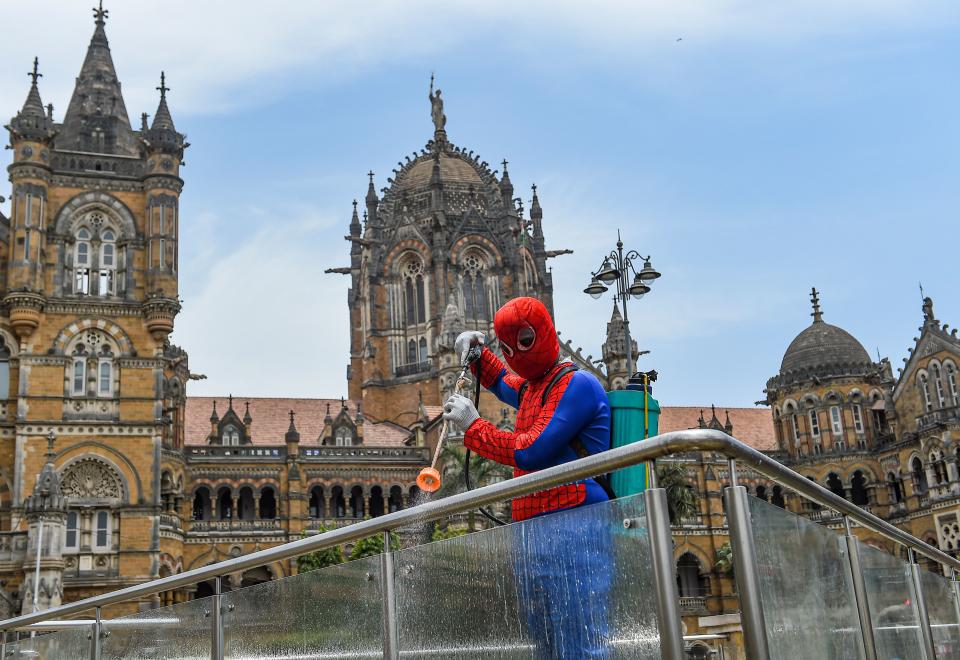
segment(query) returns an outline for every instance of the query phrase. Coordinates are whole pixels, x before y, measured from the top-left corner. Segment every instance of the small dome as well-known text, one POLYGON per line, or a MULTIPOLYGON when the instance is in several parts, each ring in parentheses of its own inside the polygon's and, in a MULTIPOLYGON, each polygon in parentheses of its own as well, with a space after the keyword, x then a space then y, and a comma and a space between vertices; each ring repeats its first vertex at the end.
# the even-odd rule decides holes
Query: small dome
MULTIPOLYGON (((473 164, 456 155, 445 152, 441 152, 439 157, 441 178, 444 183, 458 183, 466 185, 476 185, 479 191, 485 183, 473 164)), ((433 173, 434 159, 429 155, 421 158, 398 177, 393 187, 399 190, 409 190, 429 187, 433 173)))
POLYGON ((871 364, 869 355, 861 343, 848 332, 836 326, 817 320, 803 331, 792 341, 784 355, 780 370, 781 374, 820 367, 826 365, 849 364, 871 364))

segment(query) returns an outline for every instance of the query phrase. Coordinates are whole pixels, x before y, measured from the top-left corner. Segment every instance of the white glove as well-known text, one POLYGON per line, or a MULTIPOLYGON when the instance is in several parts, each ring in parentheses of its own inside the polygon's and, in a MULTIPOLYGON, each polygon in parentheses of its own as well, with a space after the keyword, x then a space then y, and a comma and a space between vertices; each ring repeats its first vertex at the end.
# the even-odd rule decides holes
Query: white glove
POLYGON ((473 422, 479 418, 479 414, 473 402, 468 398, 462 395, 454 394, 445 402, 443 416, 444 420, 459 427, 464 432, 471 426, 473 422))
POLYGON ((482 346, 485 342, 485 336, 483 332, 477 331, 466 331, 459 334, 455 341, 455 353, 457 354, 460 364, 463 364, 466 359, 467 353, 474 342, 475 341, 482 346))

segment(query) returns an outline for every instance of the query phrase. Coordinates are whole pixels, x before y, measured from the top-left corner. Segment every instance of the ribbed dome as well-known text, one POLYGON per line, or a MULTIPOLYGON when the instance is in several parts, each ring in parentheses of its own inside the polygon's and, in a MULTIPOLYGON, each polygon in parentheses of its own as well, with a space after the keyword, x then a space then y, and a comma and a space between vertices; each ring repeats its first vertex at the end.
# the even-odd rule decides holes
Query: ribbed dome
POLYGON ((868 353, 859 341, 846 331, 836 326, 817 320, 803 331, 792 341, 784 355, 780 370, 781 374, 829 365, 848 364, 870 364, 871 360, 868 353))
MULTIPOLYGON (((441 180, 445 183, 451 182, 477 186, 478 190, 484 185, 483 179, 473 164, 455 154, 440 152, 439 159, 441 180)), ((409 190, 429 187, 433 173, 434 159, 430 155, 422 158, 399 176, 393 187, 402 190, 409 190)))

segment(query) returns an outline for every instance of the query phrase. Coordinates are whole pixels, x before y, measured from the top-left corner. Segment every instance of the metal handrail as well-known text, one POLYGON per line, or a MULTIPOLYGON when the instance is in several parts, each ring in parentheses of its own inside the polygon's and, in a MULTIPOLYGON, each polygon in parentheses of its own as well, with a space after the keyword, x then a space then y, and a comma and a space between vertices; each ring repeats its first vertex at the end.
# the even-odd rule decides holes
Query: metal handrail
POLYGON ((753 448, 720 431, 705 429, 694 429, 668 433, 567 463, 343 527, 221 562, 45 610, 0 621, 0 631, 17 630, 36 623, 175 589, 350 542, 410 525, 429 522, 508 499, 620 469, 668 455, 698 451, 715 452, 740 462, 746 467, 773 480, 822 505, 838 510, 860 525, 938 562, 960 570, 960 561, 853 504, 753 448))

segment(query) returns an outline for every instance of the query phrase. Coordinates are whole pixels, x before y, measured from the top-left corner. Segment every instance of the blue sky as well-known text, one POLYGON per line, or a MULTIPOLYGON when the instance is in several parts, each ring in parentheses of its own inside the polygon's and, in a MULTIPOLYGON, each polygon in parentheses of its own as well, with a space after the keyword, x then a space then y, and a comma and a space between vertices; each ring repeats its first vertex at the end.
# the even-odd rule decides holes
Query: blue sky
MULTIPOLYGON (((955 240, 960 193, 957 63, 960 59, 960 7, 951 2, 889 0, 657 2, 276 2, 167 2, 159 13, 153 3, 109 2, 108 34, 130 115, 155 111, 159 69, 166 69, 173 118, 190 140, 182 201, 181 292, 185 302, 173 340, 189 349, 191 368, 209 379, 189 385, 191 394, 337 396, 344 394, 347 353, 346 277, 323 275, 323 268, 347 264, 346 227, 353 197, 363 197, 368 168, 382 186, 399 159, 424 145, 431 133, 426 87, 433 70, 445 95, 449 138, 495 164, 507 157, 514 186, 528 198, 532 181, 539 187, 548 247, 576 250, 553 261, 558 328, 587 352, 597 356, 612 304, 580 293, 605 250, 613 249, 619 227, 628 246, 650 254, 663 275, 647 298, 630 305, 633 333, 650 353, 640 364, 662 373, 656 396, 668 405, 753 405, 793 337, 809 323, 809 288, 821 289, 824 316, 900 366, 921 319, 918 281, 934 299, 939 319, 960 326, 955 240)), ((41 0, 4 9, 10 23, 25 25, 55 14, 47 32, 22 31, 0 44, 0 112, 10 117, 24 100, 32 56, 41 57, 41 92, 60 120, 93 27, 87 3, 41 0)))

